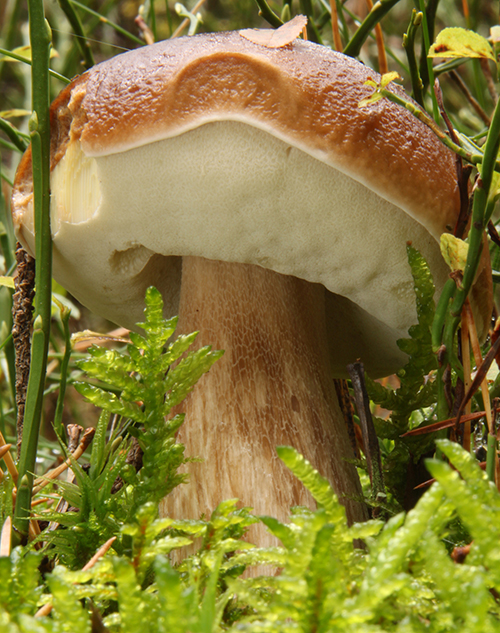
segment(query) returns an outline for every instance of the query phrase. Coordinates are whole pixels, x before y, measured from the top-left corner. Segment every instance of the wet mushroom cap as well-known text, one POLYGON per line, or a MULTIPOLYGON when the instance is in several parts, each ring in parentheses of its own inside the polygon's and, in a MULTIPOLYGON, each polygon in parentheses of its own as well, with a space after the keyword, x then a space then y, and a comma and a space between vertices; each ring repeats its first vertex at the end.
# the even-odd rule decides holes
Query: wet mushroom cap
MULTIPOLYGON (((416 320, 413 284, 406 256, 407 241, 420 250, 430 265, 438 290, 449 274, 439 254, 438 236, 454 227, 459 207, 454 157, 410 112, 386 100, 361 109, 357 104, 372 91, 363 82, 379 76, 355 60, 301 39, 276 50, 251 42, 236 31, 169 40, 120 55, 91 69, 68 86, 52 105, 52 223, 55 278, 90 309, 128 328, 142 319, 144 291, 151 284, 161 289, 169 316, 178 312, 182 255, 255 265, 324 285, 333 371, 342 376, 346 364, 361 356, 372 375, 390 373, 406 361, 395 343, 416 320)), ((19 166, 13 197, 14 220, 19 238, 32 254, 34 250, 31 169, 29 152, 19 166)))

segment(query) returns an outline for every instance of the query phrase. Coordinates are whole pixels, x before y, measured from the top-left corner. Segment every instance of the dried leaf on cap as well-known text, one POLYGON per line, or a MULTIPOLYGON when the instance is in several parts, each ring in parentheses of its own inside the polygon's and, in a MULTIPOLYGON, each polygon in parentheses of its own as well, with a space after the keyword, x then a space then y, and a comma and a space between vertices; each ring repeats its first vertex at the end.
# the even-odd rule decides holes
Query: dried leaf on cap
POLYGON ((271 48, 281 48, 293 42, 302 32, 307 23, 307 17, 297 14, 294 18, 277 29, 248 29, 240 30, 239 34, 243 37, 254 43, 271 48))

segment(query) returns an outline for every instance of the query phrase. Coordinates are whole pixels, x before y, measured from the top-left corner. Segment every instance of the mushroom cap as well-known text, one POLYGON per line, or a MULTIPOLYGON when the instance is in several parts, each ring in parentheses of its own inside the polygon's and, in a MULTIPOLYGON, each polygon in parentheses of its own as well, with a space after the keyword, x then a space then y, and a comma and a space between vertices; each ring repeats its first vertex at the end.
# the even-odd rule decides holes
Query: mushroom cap
MULTIPOLYGON (((363 109, 357 104, 372 91, 363 82, 380 77, 355 60, 301 39, 277 49, 256 44, 234 31, 168 40, 114 57, 75 79, 51 105, 51 213, 54 253, 54 277, 86 306, 112 321, 131 328, 142 318, 144 289, 154 284, 164 295, 166 316, 178 313, 182 255, 253 264, 324 285, 334 372, 343 376, 346 364, 360 357, 372 374, 386 375, 403 364, 406 357, 395 344, 417 320, 413 287, 405 246, 410 241, 427 259, 439 290, 448 276, 437 245, 441 234, 453 228, 460 207, 454 156, 411 113, 385 99, 363 109)), ((19 166, 13 194, 13 216, 18 238, 34 254, 31 158, 28 149, 19 166)))

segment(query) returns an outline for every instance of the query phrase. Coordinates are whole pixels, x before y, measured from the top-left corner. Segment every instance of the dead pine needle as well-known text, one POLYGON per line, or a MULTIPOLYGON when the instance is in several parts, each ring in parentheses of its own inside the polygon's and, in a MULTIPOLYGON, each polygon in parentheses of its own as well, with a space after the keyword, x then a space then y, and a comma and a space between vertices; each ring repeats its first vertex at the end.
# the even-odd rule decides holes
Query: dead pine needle
MULTIPOLYGON (((469 301, 466 300, 463 311, 464 321, 468 331, 475 363, 479 371, 483 363, 479 342, 472 312, 469 301)), ((490 397, 486 378, 485 374, 481 384, 481 390, 483 398, 486 415, 488 430, 490 434, 494 433, 490 397)), ((488 368, 482 368, 484 373, 486 372, 488 368)))
POLYGON ((0 535, 0 557, 9 556, 11 551, 11 541, 12 525, 12 521, 10 516, 8 516, 3 524, 2 529, 0 535))
POLYGON ((37 520, 35 519, 31 519, 29 525, 29 541, 33 540, 41 534, 41 531, 37 520))
POLYGON ((145 21, 141 14, 138 14, 134 20, 136 24, 140 30, 147 45, 154 44, 154 37, 153 33, 145 21))
MULTIPOLYGON (((467 298, 463 308, 463 312, 469 333, 470 340, 477 369, 477 374, 473 384, 479 377, 481 380, 481 388, 486 416, 488 431, 489 435, 496 437, 496 432, 493 418, 489 391, 487 381, 486 374, 497 353, 499 341, 495 343, 488 353, 484 361, 481 354, 480 347, 471 307, 467 298)), ((498 456, 498 449, 494 450, 494 459, 495 483, 500 488, 500 464, 498 456)))
POLYGON ((50 481, 55 479, 68 468, 72 466, 72 461, 80 458, 90 444, 95 433, 95 428, 88 428, 84 433, 79 445, 75 451, 71 453, 71 457, 66 460, 59 466, 34 482, 33 495, 39 493, 50 481))
MULTIPOLYGON (((105 555, 110 548, 113 543, 116 539, 116 537, 112 537, 102 545, 99 549, 89 561, 85 565, 82 569, 82 571, 87 571, 91 569, 97 562, 101 558, 105 555)), ((36 612, 35 617, 40 617, 49 615, 52 610, 53 606, 51 603, 47 603, 36 612)))
POLYGON ((330 0, 331 16, 331 22, 334 47, 336 51, 341 52, 343 51, 343 45, 339 30, 338 23, 338 14, 336 0, 330 0))
POLYGON ((18 473, 17 468, 11 455, 9 450, 11 446, 10 444, 7 444, 1 432, 0 433, 0 447, 2 447, 0 450, 5 449, 5 447, 8 447, 3 454, 0 455, 0 459, 3 459, 8 470, 13 480, 14 484, 17 484, 18 478, 18 473))
MULTIPOLYGON (((379 73, 382 75, 388 72, 388 65, 384 42, 382 29, 380 23, 377 23, 374 30, 378 53, 379 69, 379 73)), ((367 7, 371 12, 373 8, 373 4, 372 0, 366 0, 367 7)))
POLYGON ((87 571, 93 567, 101 557, 103 557, 110 548, 113 543, 117 537, 112 537, 108 539, 94 555, 86 564, 82 569, 82 571, 87 571))
MULTIPOLYGON (((457 417, 447 418, 447 419, 438 421, 438 422, 415 428, 401 435, 403 437, 422 435, 436 432, 448 428, 455 427, 457 423, 457 417)), ((476 421, 485 416, 485 411, 478 411, 478 412, 460 415, 460 424, 469 424, 470 426, 471 421, 476 421)))
MULTIPOLYGON (((462 316, 461 339, 462 361, 464 372, 464 387, 466 394, 470 388, 471 381, 470 344, 468 330, 463 314, 462 316)), ((464 423, 462 439, 462 447, 470 453, 471 429, 471 422, 469 421, 464 423)), ((464 412, 468 416, 471 412, 471 401, 469 400, 465 406, 464 412)))

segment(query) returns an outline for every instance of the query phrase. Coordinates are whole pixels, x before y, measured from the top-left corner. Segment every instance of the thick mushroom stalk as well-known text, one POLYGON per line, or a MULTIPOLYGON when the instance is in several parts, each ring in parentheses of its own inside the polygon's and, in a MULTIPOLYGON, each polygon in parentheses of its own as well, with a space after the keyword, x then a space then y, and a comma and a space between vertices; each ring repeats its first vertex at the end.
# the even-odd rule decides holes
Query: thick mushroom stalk
MULTIPOLYGON (((299 451, 331 482, 345 507, 349 522, 366 520, 367 515, 345 423, 336 398, 329 355, 325 309, 325 287, 288 276, 284 276, 257 266, 219 262, 185 256, 183 262, 179 332, 200 331, 198 343, 224 349, 226 353, 190 395, 182 407, 187 419, 179 433, 179 438, 186 446, 188 455, 203 455, 204 462, 188 464, 194 485, 178 487, 164 502, 162 511, 168 515, 195 518, 208 514, 224 499, 237 498, 259 515, 272 515, 284 521, 292 504, 314 507, 312 497, 279 460, 275 448, 279 445, 291 445, 299 451)), ((261 546, 275 544, 274 539, 261 528, 256 540, 261 546)))

